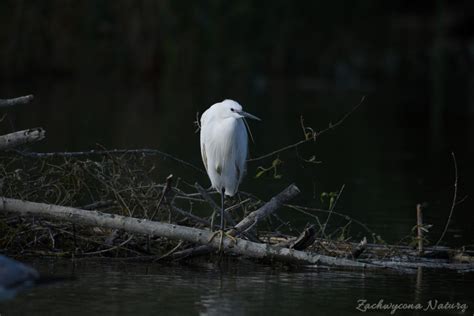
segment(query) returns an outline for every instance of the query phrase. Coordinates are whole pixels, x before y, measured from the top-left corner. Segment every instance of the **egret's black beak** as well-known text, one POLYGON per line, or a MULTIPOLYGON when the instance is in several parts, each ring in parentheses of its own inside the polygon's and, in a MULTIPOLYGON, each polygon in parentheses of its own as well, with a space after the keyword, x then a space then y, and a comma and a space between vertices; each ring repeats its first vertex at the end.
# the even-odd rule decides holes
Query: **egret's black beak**
POLYGON ((244 111, 240 111, 237 113, 243 116, 243 117, 252 119, 256 120, 261 121, 261 119, 251 114, 244 111))

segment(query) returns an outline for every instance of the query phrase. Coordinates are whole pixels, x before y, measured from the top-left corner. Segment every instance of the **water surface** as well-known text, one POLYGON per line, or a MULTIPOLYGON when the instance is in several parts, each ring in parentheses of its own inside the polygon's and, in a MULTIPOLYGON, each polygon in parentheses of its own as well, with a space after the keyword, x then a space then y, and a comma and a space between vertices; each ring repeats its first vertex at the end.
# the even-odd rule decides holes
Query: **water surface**
MULTIPOLYGON (((21 294, 15 300, 0 304, 1 315, 31 315, 35 314, 80 315, 87 314, 136 315, 259 315, 263 313, 273 315, 359 315, 363 313, 355 308, 364 300, 371 305, 381 300, 385 303, 401 304, 420 303, 427 309, 431 301, 466 304, 468 309, 464 315, 471 315, 474 307, 472 292, 474 275, 425 271, 411 276, 388 272, 334 271, 325 269, 277 268, 254 264, 243 260, 219 265, 208 263, 192 263, 185 265, 164 265, 158 264, 79 261, 75 263, 68 261, 36 260, 32 262, 42 273, 76 275, 78 280, 39 287, 21 294)), ((451 314, 458 315, 462 314, 456 307, 446 311, 419 311, 420 316, 429 312, 439 315, 451 314)), ((371 315, 389 315, 391 310, 370 310, 371 315)), ((410 311, 396 311, 396 315, 414 314, 410 311)))

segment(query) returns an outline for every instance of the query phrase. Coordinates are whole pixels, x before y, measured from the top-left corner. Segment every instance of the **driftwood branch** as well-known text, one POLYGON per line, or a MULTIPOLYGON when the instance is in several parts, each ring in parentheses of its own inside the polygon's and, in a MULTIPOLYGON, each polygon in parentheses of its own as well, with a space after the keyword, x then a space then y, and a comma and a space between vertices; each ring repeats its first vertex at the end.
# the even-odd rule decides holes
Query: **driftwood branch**
POLYGON ((41 128, 31 128, 33 129, 24 130, 0 136, 0 150, 5 150, 13 148, 22 145, 39 141, 45 138, 45 130, 41 128))
MULTIPOLYGON (((211 239, 212 232, 194 228, 130 217, 93 211, 88 211, 69 207, 17 200, 8 198, 0 198, 0 211, 18 213, 24 215, 31 215, 44 217, 56 220, 68 221, 79 224, 117 229, 121 229, 128 232, 156 236, 208 245, 216 249, 220 248, 220 240, 216 238, 211 239)), ((370 264, 340 258, 336 258, 317 254, 278 247, 267 244, 260 244, 237 238, 235 242, 226 237, 223 241, 222 249, 236 254, 261 259, 279 260, 284 262, 332 266, 347 268, 364 268, 377 267, 370 264)))
MULTIPOLYGON (((274 212, 283 205, 298 195, 300 191, 296 185, 292 184, 257 210, 251 213, 241 221, 232 229, 227 233, 232 236, 239 236, 240 234, 244 234, 250 229, 255 226, 258 222, 274 212)), ((199 255, 203 255, 210 252, 214 249, 207 245, 202 245, 197 247, 176 252, 170 257, 173 259, 181 259, 199 255)))
POLYGON ((232 229, 228 234, 235 236, 239 235, 240 232, 244 232, 255 226, 259 221, 268 216, 274 212, 287 202, 297 196, 300 192, 299 188, 296 185, 292 184, 287 188, 277 195, 272 198, 269 202, 265 203, 262 207, 255 211, 251 213, 247 216, 232 229))
POLYGON ((27 96, 16 97, 18 98, 4 99, 0 99, 0 107, 9 107, 17 105, 26 104, 30 102, 34 99, 34 96, 32 95, 25 95, 27 96))
POLYGON ((417 204, 416 210, 417 216, 417 229, 418 249, 418 253, 419 255, 423 255, 424 250, 423 249, 423 219, 422 206, 421 204, 417 204))
POLYGON ((458 171, 456 159, 454 152, 451 152, 452 156, 454 171, 454 184, 453 199, 449 215, 446 224, 442 233, 438 240, 435 244, 437 247, 444 237, 446 233, 451 220, 452 214, 453 216, 454 209, 457 203, 457 199, 458 179, 458 171))

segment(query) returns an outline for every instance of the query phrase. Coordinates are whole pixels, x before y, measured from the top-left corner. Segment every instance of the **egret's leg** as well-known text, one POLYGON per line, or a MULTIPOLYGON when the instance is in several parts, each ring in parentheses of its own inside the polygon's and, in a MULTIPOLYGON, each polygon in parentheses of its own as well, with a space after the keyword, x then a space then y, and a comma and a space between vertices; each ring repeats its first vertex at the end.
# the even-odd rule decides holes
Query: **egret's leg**
POLYGON ((210 238, 209 241, 210 243, 218 233, 220 236, 220 240, 219 251, 222 251, 224 235, 233 240, 234 244, 236 241, 235 237, 225 232, 225 221, 224 223, 225 217, 224 219, 225 207, 224 203, 225 201, 225 189, 223 189, 221 193, 221 221, 220 230, 213 233, 210 238))
POLYGON ((225 189, 223 188, 221 192, 221 236, 220 240, 219 251, 221 251, 222 250, 224 234, 225 224, 224 214, 225 210, 224 199, 225 201, 225 189))
POLYGON ((224 216, 225 208, 224 204, 225 194, 225 189, 222 189, 221 194, 221 229, 223 232, 225 227, 224 220, 224 216))

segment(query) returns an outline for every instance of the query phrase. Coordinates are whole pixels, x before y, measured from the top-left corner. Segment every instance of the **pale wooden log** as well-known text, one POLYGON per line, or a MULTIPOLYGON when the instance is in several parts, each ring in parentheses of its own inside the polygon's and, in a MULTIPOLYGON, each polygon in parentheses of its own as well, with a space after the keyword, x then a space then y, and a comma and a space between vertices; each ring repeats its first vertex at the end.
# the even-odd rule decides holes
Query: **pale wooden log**
POLYGON ((41 128, 31 128, 33 129, 24 130, 0 136, 0 150, 5 150, 13 148, 22 145, 39 141, 45 138, 45 130, 41 128))
POLYGON ((26 104, 32 101, 34 97, 33 95, 25 95, 27 96, 16 97, 18 98, 4 99, 0 99, 0 107, 8 107, 22 104, 26 104))
MULTIPOLYGON (((2 197, 0 201, 0 211, 7 212, 14 212, 23 215, 39 216, 57 220, 69 221, 78 224, 116 229, 121 229, 128 232, 156 236, 208 245, 217 249, 220 245, 220 238, 214 238, 210 241, 213 232, 194 228, 159 222, 93 211, 88 211, 69 207, 11 199, 2 197)), ((317 265, 333 266, 347 268, 370 268, 372 265, 355 261, 327 256, 285 248, 277 247, 267 244, 260 244, 237 238, 235 242, 226 236, 223 241, 222 249, 229 252, 254 258, 278 260, 287 262, 317 265)))

